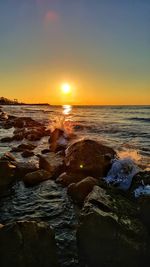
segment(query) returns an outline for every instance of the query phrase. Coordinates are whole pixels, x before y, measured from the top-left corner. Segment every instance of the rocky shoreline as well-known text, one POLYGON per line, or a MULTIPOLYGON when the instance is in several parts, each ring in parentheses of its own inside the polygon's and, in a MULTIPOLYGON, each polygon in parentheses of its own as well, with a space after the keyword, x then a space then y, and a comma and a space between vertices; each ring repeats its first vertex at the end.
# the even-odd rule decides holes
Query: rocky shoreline
MULTIPOLYGON (((133 175, 131 184, 126 191, 122 190, 116 182, 108 183, 105 178, 110 172, 113 166, 113 162, 119 162, 118 156, 114 149, 92 140, 84 140, 76 141, 74 135, 68 134, 62 129, 56 129, 52 132, 44 125, 28 117, 21 118, 7 114, 0 109, 0 127, 4 129, 14 128, 13 137, 6 137, 1 139, 0 142, 7 143, 17 140, 21 143, 12 148, 10 152, 5 153, 0 159, 0 196, 1 200, 11 193, 11 188, 21 181, 28 190, 32 189, 46 181, 51 181, 54 187, 62 187, 67 192, 70 203, 73 203, 74 211, 78 221, 72 231, 76 232, 76 237, 78 256, 78 263, 68 262, 65 266, 78 266, 87 267, 112 266, 116 267, 123 266, 148 266, 150 255, 150 243, 149 239, 150 229, 149 218, 150 196, 142 194, 137 198, 135 198, 135 190, 143 186, 149 186, 150 182, 150 172, 139 169, 137 173, 133 175), (48 144, 49 148, 41 151, 41 154, 35 155, 35 142, 46 136, 49 138, 48 144), (14 156, 13 152, 21 154, 22 158, 30 158, 37 155, 38 162, 38 166, 30 162, 18 162, 14 156)), ((5 224, 0 219, 0 267, 13 266, 17 267, 22 266, 54 266, 64 266, 59 257, 59 247, 56 241, 54 231, 48 223, 37 218, 35 221, 31 220, 24 220, 12 222, 5 224)), ((124 172, 127 178, 132 172, 133 166, 128 163, 121 174, 124 180, 124 172)))

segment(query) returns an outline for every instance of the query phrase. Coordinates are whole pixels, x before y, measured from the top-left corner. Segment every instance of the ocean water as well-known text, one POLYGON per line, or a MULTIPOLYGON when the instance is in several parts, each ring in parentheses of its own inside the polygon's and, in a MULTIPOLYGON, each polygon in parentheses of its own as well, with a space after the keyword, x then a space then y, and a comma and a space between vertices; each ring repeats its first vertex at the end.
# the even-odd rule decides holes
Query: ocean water
MULTIPOLYGON (((50 128, 60 126, 65 122, 65 127, 67 127, 77 135, 77 139, 84 138, 90 138, 101 142, 114 148, 118 152, 121 157, 130 156, 137 162, 148 168, 150 167, 150 159, 149 161, 150 153, 150 106, 77 106, 73 107, 68 105, 63 106, 6 106, 2 109, 10 114, 12 114, 20 117, 27 116, 31 117, 38 121, 43 122, 50 128)), ((0 129, 0 138, 4 136, 11 136, 13 133, 13 129, 8 130, 0 129)), ((37 152, 40 152, 40 149, 47 147, 47 139, 43 138, 41 142, 38 143, 39 147, 37 152)), ((0 144, 1 149, 1 153, 8 149, 8 145, 12 146, 15 144, 0 144)))
MULTIPOLYGON (((63 127, 67 130, 76 134, 76 139, 89 138, 99 141, 114 148, 118 153, 121 158, 130 157, 135 160, 139 164, 150 170, 150 106, 90 106, 74 107, 66 105, 66 106, 11 106, 4 106, 3 110, 8 113, 21 117, 28 116, 45 124, 48 128, 63 127)), ((79 267, 77 254, 76 239, 76 228, 78 223, 74 205, 68 197, 65 189, 51 181, 46 181, 32 188, 26 188, 20 180, 13 187, 10 195, 3 197, 0 202, 0 223, 5 223, 12 222, 16 220, 40 220, 48 222, 55 230, 58 249, 59 259, 62 267, 79 267)), ((44 137, 41 141, 34 142, 38 145, 35 150, 35 154, 39 154, 43 148, 48 148, 48 137, 44 137)), ((21 142, 15 142, 11 143, 0 143, 0 154, 10 150, 14 146, 21 142)), ((3 130, 0 126, 0 138, 7 136, 12 136, 14 129, 3 130)), ((29 159, 23 159, 19 153, 14 154, 19 161, 38 161, 36 156, 29 159)))

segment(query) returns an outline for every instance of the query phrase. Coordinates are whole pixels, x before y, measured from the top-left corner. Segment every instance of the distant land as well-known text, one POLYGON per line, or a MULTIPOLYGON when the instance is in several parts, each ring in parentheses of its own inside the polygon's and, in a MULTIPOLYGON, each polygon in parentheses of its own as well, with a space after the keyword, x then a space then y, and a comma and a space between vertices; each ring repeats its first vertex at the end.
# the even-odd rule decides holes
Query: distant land
POLYGON ((17 99, 11 100, 4 97, 0 97, 0 105, 45 105, 50 106, 50 104, 46 103, 35 103, 29 104, 21 102, 20 103, 17 99))

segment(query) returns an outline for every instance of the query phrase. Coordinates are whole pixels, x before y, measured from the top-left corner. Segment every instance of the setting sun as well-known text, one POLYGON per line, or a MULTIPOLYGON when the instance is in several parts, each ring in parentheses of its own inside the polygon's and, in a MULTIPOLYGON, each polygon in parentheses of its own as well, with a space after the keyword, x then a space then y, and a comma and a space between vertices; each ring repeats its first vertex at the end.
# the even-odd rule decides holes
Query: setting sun
POLYGON ((63 84, 61 87, 63 93, 66 94, 70 93, 71 91, 71 86, 70 85, 66 83, 67 84, 63 84))

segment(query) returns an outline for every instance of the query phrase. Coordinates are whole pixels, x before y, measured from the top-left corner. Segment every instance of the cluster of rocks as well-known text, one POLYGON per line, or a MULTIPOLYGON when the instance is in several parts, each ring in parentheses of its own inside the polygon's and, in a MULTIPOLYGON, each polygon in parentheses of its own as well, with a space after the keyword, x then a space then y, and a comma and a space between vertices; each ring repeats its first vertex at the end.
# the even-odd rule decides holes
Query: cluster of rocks
MULTIPOLYGON (((81 140, 68 145, 71 137, 66 135, 61 129, 55 129, 53 133, 47 132, 41 124, 35 122, 31 119, 22 119, 12 118, 8 116, 8 119, 2 119, 6 128, 12 126, 17 125, 17 132, 14 134, 19 134, 26 138, 30 137, 24 133, 30 131, 30 135, 42 136, 46 134, 50 134, 49 145, 49 149, 38 155, 40 165, 36 166, 30 163, 20 163, 16 161, 12 154, 6 153, 0 160, 0 194, 5 192, 20 178, 26 186, 33 186, 46 180, 51 179, 67 188, 68 195, 79 208, 79 225, 77 231, 77 240, 79 260, 83 267, 88 266, 88 267, 111 266, 115 267, 124 266, 148 266, 147 263, 150 259, 150 250, 149 235, 150 231, 149 222, 149 213, 150 207, 149 202, 149 198, 142 197, 138 200, 134 199, 132 193, 135 187, 145 178, 145 183, 149 183, 150 177, 150 172, 143 172, 136 175, 130 189, 125 193, 107 184, 103 179, 111 168, 112 162, 117 156, 116 152, 111 148, 95 141, 91 140, 81 140)), ((58 266, 56 247, 54 236, 51 229, 45 223, 39 222, 17 222, 3 226, 3 224, 0 229, 0 266, 58 266), (7 249, 10 254, 8 258, 6 254, 7 249)), ((11 151, 20 152, 28 151, 32 152, 35 148, 33 144, 21 144, 11 151)))

